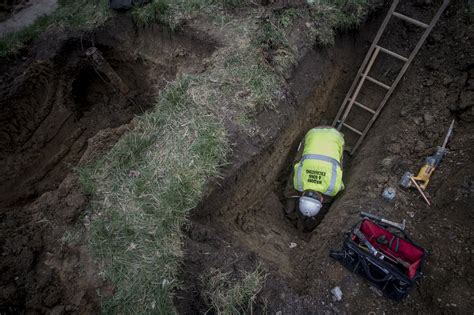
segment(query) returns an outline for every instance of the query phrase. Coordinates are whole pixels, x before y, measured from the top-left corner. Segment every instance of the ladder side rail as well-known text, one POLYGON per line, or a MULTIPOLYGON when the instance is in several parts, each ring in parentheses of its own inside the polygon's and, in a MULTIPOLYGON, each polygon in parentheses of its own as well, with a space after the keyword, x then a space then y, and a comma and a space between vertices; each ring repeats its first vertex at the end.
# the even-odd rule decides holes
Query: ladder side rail
POLYGON ((335 127, 339 118, 343 112, 349 98, 351 97, 352 93, 360 80, 360 77, 371 57, 373 52, 375 49, 388 23, 400 0, 394 0, 388 12, 371 45, 368 52, 365 57, 351 86, 345 98, 340 107, 332 124, 333 127, 335 127))
POLYGON ((362 135, 359 138, 356 144, 353 148, 350 154, 353 155, 365 137, 368 131, 371 127, 375 121, 396 87, 401 79, 428 36, 432 30, 434 26, 439 19, 441 15, 449 4, 450 0, 444 0, 442 5, 439 9, 420 39, 412 52, 409 57, 407 61, 402 68, 391 87, 387 92, 384 98, 373 116, 364 130, 362 135))
POLYGON ((339 125, 337 127, 338 130, 340 130, 348 115, 360 91, 365 80, 368 75, 377 56, 381 48, 377 47, 376 48, 365 71, 364 73, 363 71, 362 77, 355 91, 353 96, 350 99, 350 101, 348 105, 345 110, 344 114, 340 121, 339 125))

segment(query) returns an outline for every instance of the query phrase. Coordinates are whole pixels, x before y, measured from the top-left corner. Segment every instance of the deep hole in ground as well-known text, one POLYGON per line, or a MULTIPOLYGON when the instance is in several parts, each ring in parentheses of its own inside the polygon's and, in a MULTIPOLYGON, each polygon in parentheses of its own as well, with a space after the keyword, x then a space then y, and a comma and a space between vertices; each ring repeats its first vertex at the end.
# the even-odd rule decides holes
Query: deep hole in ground
MULTIPOLYGON (((469 52, 472 42, 466 46, 460 45, 465 31, 453 38, 454 30, 470 29, 461 2, 451 6, 430 37, 358 153, 345 167, 346 191, 338 197, 321 223, 311 234, 300 235, 283 214, 282 188, 289 175, 298 143, 309 128, 320 125, 330 125, 380 24, 383 13, 374 17, 356 34, 346 34, 336 40, 336 45, 329 49, 314 49, 306 53, 295 70, 290 81, 290 91, 276 113, 262 113, 257 119, 264 136, 252 138, 237 133, 233 135, 236 143, 232 159, 233 165, 210 191, 208 198, 192 213, 192 225, 187 227, 186 254, 181 276, 184 286, 176 295, 175 301, 180 312, 206 312, 208 308, 201 276, 213 268, 228 272, 237 279, 263 261, 270 274, 260 296, 261 308, 271 312, 296 313, 316 313, 320 310, 354 313, 390 309, 404 312, 452 307, 439 301, 454 300, 453 305, 466 305, 462 301, 469 298, 469 288, 472 277, 459 276, 452 283, 448 276, 456 264, 446 262, 442 251, 449 251, 450 242, 443 239, 448 233, 439 231, 435 213, 443 213, 451 227, 456 226, 459 238, 464 239, 469 235, 468 226, 459 227, 458 216, 472 223, 468 205, 473 193, 468 194, 455 215, 445 214, 446 201, 428 210, 414 193, 400 191, 395 204, 384 204, 380 197, 381 190, 388 185, 396 187, 399 177, 409 167, 416 169, 427 155, 432 153, 441 140, 452 117, 459 118, 459 140, 451 146, 460 153, 457 162, 444 161, 445 170, 456 170, 456 163, 468 163, 469 158, 461 154, 465 145, 472 146, 473 140, 468 130, 472 118, 450 104, 468 97, 471 86, 465 83, 472 77, 473 59, 469 52), (410 218, 410 232, 439 255, 430 259, 436 267, 427 270, 437 274, 425 280, 424 287, 413 291, 414 297, 398 304, 382 298, 328 257, 329 250, 340 245, 345 231, 357 221, 360 210, 369 210, 395 219, 410 218), (345 304, 333 304, 328 290, 339 284, 345 293, 345 304), (441 286, 449 284, 457 290, 446 293, 441 286), (439 115, 430 120, 429 112, 439 115)), ((399 20, 390 25, 382 44, 404 55, 413 47, 414 38, 420 35, 419 30, 399 20)), ((396 60, 384 59, 370 74, 388 83, 392 82, 400 66, 396 60)), ((425 21, 430 19, 440 2, 410 7, 408 3, 402 3, 401 12, 425 21)), ((361 94, 362 103, 376 105, 384 91, 377 86, 369 86, 361 94)), ((473 180, 468 166, 452 182, 461 189, 473 180)), ((434 199, 444 197, 443 183, 439 181, 431 187, 434 199)), ((456 250, 464 251, 458 260, 468 264, 470 257, 460 243, 456 250)), ((355 113, 353 124, 365 124, 368 117, 355 113)), ((354 145, 354 136, 345 131, 348 146, 354 145)))
POLYGON ((74 222, 87 206, 87 198, 82 195, 77 183, 71 174, 76 164, 89 160, 110 148, 127 129, 132 128, 131 119, 154 105, 154 98, 165 85, 179 75, 197 73, 204 71, 202 59, 210 55, 216 45, 196 32, 178 33, 156 25, 145 28, 137 28, 128 16, 116 18, 100 28, 86 34, 48 32, 19 57, 1 61, 0 140, 0 191, 1 227, 0 238, 2 247, 0 305, 18 305, 31 312, 48 312, 59 305, 63 311, 95 312, 97 305, 97 289, 103 285, 84 246, 74 248, 60 243, 65 232, 74 234, 74 222), (124 94, 108 74, 85 54, 90 47, 95 47, 129 90, 124 94))

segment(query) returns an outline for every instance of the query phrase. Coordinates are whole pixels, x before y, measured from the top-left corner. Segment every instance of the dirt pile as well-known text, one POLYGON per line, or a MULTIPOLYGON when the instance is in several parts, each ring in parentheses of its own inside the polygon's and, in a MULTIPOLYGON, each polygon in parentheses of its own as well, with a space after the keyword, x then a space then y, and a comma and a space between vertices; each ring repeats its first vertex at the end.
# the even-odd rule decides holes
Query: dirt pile
MULTIPOLYGON (((300 235, 284 217, 282 209, 281 190, 289 173, 292 156, 301 137, 313 125, 330 124, 354 76, 371 39, 380 24, 380 16, 374 19, 356 36, 339 38, 337 46, 326 51, 318 49, 308 52, 291 78, 290 91, 276 113, 261 113, 258 124, 266 131, 266 137, 250 139, 237 134, 233 168, 229 170, 220 184, 193 214, 193 224, 188 231, 188 239, 185 244, 187 255, 182 274, 185 290, 177 294, 176 301, 181 312, 206 310, 206 302, 200 293, 199 275, 214 267, 237 275, 242 270, 250 270, 262 261, 271 274, 259 298, 269 312, 297 313, 338 312, 403 312, 424 311, 469 312, 473 274, 468 269, 472 255, 470 228, 474 221, 470 209, 474 197, 472 187, 473 164, 468 158, 473 155, 472 114, 472 74, 473 26, 462 3, 456 2, 449 7, 420 52, 357 154, 346 168, 346 190, 336 201, 317 229, 309 235, 300 235), (408 232, 430 252, 425 277, 405 301, 397 303, 381 298, 367 284, 348 272, 328 257, 329 250, 340 247, 344 233, 355 223, 361 210, 377 213, 395 220, 408 219, 408 232), (395 203, 385 203, 380 196, 384 186, 396 187, 403 172, 407 170, 417 172, 425 157, 434 153, 436 146, 440 144, 452 118, 456 118, 455 134, 448 146, 450 153, 434 176, 428 191, 434 205, 429 209, 415 192, 398 190, 395 203), (329 290, 339 285, 344 293, 343 302, 333 303, 329 290)), ((400 21, 390 29, 392 48, 406 56, 419 30, 400 21)), ((439 3, 418 3, 413 9, 402 7, 402 13, 424 20, 439 3)), ((373 75, 389 82, 400 65, 383 60, 373 75)), ((364 91, 365 102, 376 104, 377 90, 364 91)), ((381 43, 391 44, 388 38, 381 43)))
POLYGON ((15 59, 1 61, 0 89, 2 94, 0 104, 0 173, 3 180, 0 184, 1 231, 0 236, 2 251, 0 305, 16 305, 29 311, 61 313, 74 311, 88 313, 97 311, 97 289, 106 295, 113 289, 103 284, 87 252, 82 225, 75 223, 88 205, 87 197, 83 195, 72 172, 74 166, 88 160, 111 147, 126 130, 134 125, 129 123, 135 115, 142 113, 153 104, 153 98, 166 84, 180 74, 201 72, 204 68, 201 60, 212 52, 214 44, 207 41, 200 41, 197 34, 173 34, 168 30, 153 26, 148 29, 137 29, 128 17, 121 17, 88 34, 61 33, 49 32, 30 47, 30 51, 15 59), (96 47, 129 90, 125 95, 85 53, 89 47, 96 47))

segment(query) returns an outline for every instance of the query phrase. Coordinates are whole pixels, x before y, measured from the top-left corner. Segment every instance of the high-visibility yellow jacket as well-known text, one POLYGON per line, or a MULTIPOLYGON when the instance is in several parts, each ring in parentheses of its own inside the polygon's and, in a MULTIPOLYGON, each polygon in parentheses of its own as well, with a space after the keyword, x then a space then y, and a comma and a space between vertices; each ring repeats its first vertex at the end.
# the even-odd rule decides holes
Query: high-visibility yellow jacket
POLYGON ((312 128, 305 136, 303 144, 304 146, 302 158, 294 167, 294 173, 293 184, 295 189, 301 192, 308 190, 316 191, 328 196, 334 197, 340 191, 344 189, 344 185, 342 181, 342 172, 341 163, 344 146, 344 140, 343 136, 340 132, 333 128, 312 128))

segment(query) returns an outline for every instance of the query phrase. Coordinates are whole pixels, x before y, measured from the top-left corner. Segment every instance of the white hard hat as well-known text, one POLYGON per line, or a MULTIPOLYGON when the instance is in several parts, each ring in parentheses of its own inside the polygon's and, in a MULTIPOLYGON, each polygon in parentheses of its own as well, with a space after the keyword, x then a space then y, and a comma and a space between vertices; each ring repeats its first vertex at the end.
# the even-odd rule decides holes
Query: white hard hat
POLYGON ((313 217, 317 215, 322 207, 322 202, 314 198, 305 196, 301 196, 299 200, 299 211, 305 216, 309 217, 313 217))

